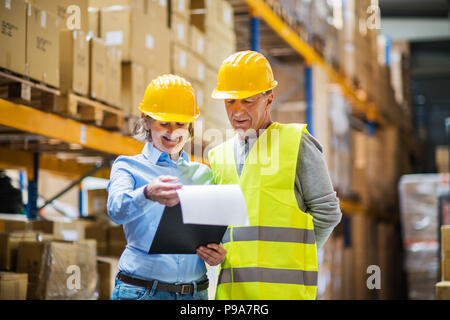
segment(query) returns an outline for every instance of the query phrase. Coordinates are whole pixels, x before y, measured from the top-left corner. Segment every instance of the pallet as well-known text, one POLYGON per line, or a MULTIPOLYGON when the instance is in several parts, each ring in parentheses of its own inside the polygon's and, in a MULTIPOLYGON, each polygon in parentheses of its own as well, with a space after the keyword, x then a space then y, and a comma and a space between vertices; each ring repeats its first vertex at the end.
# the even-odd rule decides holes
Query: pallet
POLYGON ((60 92, 59 90, 38 82, 32 80, 25 76, 12 73, 4 69, 0 69, 0 98, 16 103, 37 108, 47 112, 58 112, 60 105, 59 96, 60 98, 60 92))
POLYGON ((71 118, 90 124, 94 124, 105 129, 117 131, 122 131, 123 129, 125 115, 123 111, 114 107, 102 103, 98 101, 87 98, 74 93, 68 93, 61 96, 61 104, 63 107, 63 114, 71 118))

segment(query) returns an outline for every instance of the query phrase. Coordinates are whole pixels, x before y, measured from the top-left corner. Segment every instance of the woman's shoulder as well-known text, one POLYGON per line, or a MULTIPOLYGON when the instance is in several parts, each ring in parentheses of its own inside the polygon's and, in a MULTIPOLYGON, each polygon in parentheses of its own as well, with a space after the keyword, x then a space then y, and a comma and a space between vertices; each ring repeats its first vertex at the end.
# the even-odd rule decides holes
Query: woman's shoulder
POLYGON ((122 168, 123 169, 127 169, 142 161, 142 154, 136 154, 138 155, 129 156, 121 155, 116 158, 112 165, 112 169, 118 169, 122 168))

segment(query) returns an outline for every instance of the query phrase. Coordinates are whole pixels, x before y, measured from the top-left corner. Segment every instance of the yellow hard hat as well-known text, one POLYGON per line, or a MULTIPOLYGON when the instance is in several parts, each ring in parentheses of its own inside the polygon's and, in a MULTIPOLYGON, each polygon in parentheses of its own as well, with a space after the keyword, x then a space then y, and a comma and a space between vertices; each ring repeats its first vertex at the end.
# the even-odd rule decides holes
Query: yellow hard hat
POLYGON ((241 51, 234 54, 225 59, 221 66, 218 74, 217 85, 216 89, 212 92, 212 97, 216 99, 244 99, 260 93, 268 91, 276 87, 279 84, 274 79, 273 73, 270 65, 266 58, 260 53, 253 51, 241 51))
POLYGON ((140 104, 139 109, 141 112, 159 121, 176 122, 190 123, 196 120, 200 114, 196 101, 196 96, 193 88, 191 84, 183 78, 172 74, 160 76, 153 80, 146 89, 143 100, 140 104))

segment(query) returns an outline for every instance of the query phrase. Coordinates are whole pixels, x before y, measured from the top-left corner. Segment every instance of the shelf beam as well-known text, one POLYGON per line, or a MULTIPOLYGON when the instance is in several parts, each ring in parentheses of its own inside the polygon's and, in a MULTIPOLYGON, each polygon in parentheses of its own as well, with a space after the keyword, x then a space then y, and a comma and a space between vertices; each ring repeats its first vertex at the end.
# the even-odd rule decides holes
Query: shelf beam
MULTIPOLYGON (((39 156, 39 169, 40 169, 71 179, 75 179, 91 170, 95 166, 81 164, 74 160, 62 160, 51 154, 41 154, 39 156)), ((27 173, 27 177, 30 181, 34 179, 34 166, 33 157, 34 153, 30 152, 10 149, 11 148, 0 147, 0 168, 7 169, 15 169, 19 170, 26 169, 27 173)), ((93 177, 109 179, 110 172, 109 168, 104 168, 93 175, 93 177)))
POLYGON ((141 152, 143 144, 135 139, 82 123, 53 114, 44 112, 33 108, 18 104, 2 99, 0 99, 0 125, 1 125, 36 134, 70 143, 80 144, 84 147, 111 154, 120 155, 135 155, 141 152))

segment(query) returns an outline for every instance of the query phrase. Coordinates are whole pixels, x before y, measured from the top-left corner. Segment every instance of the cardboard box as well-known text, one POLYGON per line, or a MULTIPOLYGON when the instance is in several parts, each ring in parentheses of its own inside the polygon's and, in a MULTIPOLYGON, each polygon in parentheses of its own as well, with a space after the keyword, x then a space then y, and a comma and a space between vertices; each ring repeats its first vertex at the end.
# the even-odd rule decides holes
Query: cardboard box
POLYGON ((233 8, 232 4, 228 1, 224 0, 220 0, 218 5, 219 9, 219 14, 220 22, 228 28, 233 29, 234 29, 234 15, 233 8))
POLYGON ((436 146, 435 151, 435 160, 437 169, 439 173, 448 173, 449 171, 449 147, 447 146, 436 146))
POLYGON ((25 300, 27 295, 27 283, 28 275, 23 273, 4 272, 0 272, 0 300, 25 300))
POLYGON ((29 243, 21 245, 20 249, 20 254, 19 269, 26 270, 30 275, 29 289, 32 290, 28 297, 49 300, 56 299, 92 299, 96 297, 97 272, 96 263, 96 244, 95 240, 83 240, 75 242, 67 242, 53 241, 29 243), (77 281, 73 281, 79 274, 79 278, 80 287, 76 288, 77 281))
POLYGON ((206 107, 206 93, 204 84, 201 82, 197 81, 193 80, 195 81, 191 81, 191 83, 193 87, 196 94, 197 102, 197 104, 201 112, 203 111, 203 107, 206 107))
POLYGON ((190 0, 172 0, 172 12, 173 16, 177 16, 186 20, 188 20, 190 15, 190 0))
POLYGON ((120 257, 125 248, 127 243, 123 229, 124 228, 120 225, 116 226, 110 226, 108 229, 108 254, 109 256, 120 257))
POLYGON ((43 255, 45 246, 45 242, 33 242, 20 242, 18 249, 17 272, 26 273, 28 274, 28 282, 27 299, 38 299, 39 297, 37 290, 38 283, 43 261, 43 255))
POLYGON ((87 190, 87 202, 88 204, 87 215, 101 215, 105 213, 106 211, 107 202, 108 194, 106 189, 90 189, 92 190, 87 190))
POLYGON ((90 41, 90 82, 90 96, 95 99, 102 101, 106 101, 107 91, 107 57, 106 53, 107 51, 106 46, 103 40, 96 38, 92 38, 90 41))
POLYGON ((108 225, 101 222, 92 222, 84 221, 85 237, 87 239, 91 239, 96 240, 97 250, 98 255, 107 255, 108 251, 108 239, 107 235, 108 225))
POLYGON ((105 45, 116 47, 122 51, 122 59, 126 61, 131 61, 130 47, 131 49, 131 28, 132 24, 131 7, 114 6, 101 9, 100 14, 100 32, 101 38, 105 40, 105 45))
POLYGON ((203 60, 199 58, 190 51, 188 51, 188 70, 189 78, 193 79, 202 83, 205 82, 206 78, 205 71, 206 67, 204 62, 203 60))
POLYGON ((205 47, 206 47, 205 40, 205 34, 196 27, 191 25, 189 29, 190 31, 189 42, 189 46, 193 51, 196 55, 198 55, 201 59, 205 59, 206 50, 205 47))
POLYGON ((56 1, 52 0, 31 0, 34 5, 56 16, 58 16, 61 20, 61 28, 64 30, 80 30, 87 34, 89 28, 88 15, 89 0, 60 0, 56 1), (67 9, 72 9, 68 14, 67 9), (77 6, 74 8, 68 8, 71 6, 77 6))
POLYGON ((36 220, 29 221, 25 219, 24 221, 16 220, 12 217, 9 220, 3 217, 1 221, 4 225, 4 232, 10 232, 19 231, 36 232, 43 233, 47 238, 47 234, 51 234, 54 239, 67 240, 79 240, 84 239, 84 230, 83 224, 75 220, 65 221, 36 220))
POLYGON ((172 40, 173 42, 184 46, 187 47, 189 46, 189 30, 190 26, 189 24, 189 20, 178 16, 173 14, 171 24, 172 40))
POLYGON ((99 28, 99 24, 100 12, 99 8, 89 7, 88 10, 88 33, 93 36, 91 37, 96 37, 96 38, 100 37, 99 28))
POLYGON ((27 217, 23 215, 11 214, 0 214, 0 232, 12 231, 14 230, 10 230, 12 224, 13 225, 17 225, 22 226, 22 229, 18 229, 20 230, 24 230, 25 224, 26 226, 27 217))
POLYGON ((450 281, 450 257, 448 256, 444 256, 441 261, 441 280, 444 281, 450 281))
POLYGON ((82 95, 87 96, 89 92, 89 43, 84 32, 82 31, 78 31, 62 30, 60 34, 60 92, 65 93, 72 91, 82 95))
POLYGON ((189 53, 188 49, 184 47, 177 44, 173 44, 172 47, 172 51, 171 72, 180 76, 189 78, 188 77, 190 76, 190 71, 191 69, 188 63, 189 63, 189 53))
POLYGON ((19 244, 24 241, 36 241, 39 233, 33 232, 2 232, 0 235, 0 270, 15 271, 17 267, 18 251, 19 244))
POLYGON ((131 61, 139 64, 145 67, 150 68, 163 74, 170 72, 170 48, 171 30, 166 25, 161 17, 157 17, 153 20, 151 14, 144 14, 140 12, 135 12, 132 24, 132 38, 131 61))
POLYGON ((132 0, 89 0, 89 7, 95 8, 99 8, 99 9, 107 7, 116 6, 131 6, 132 4, 132 0))
POLYGON ((122 61, 135 62, 147 67, 168 68, 169 62, 167 55, 169 48, 170 35, 168 36, 169 31, 167 25, 167 9, 165 1, 136 1, 132 7, 119 6, 103 8, 100 12, 100 33, 106 44, 118 47, 122 52, 122 61))
POLYGON ((99 276, 100 283, 99 288, 99 300, 110 300, 112 296, 112 292, 115 286, 115 278, 118 272, 118 264, 119 260, 117 258, 107 257, 97 257, 97 268, 99 276))
POLYGON ((124 63, 122 66, 122 107, 124 111, 128 114, 132 116, 140 116, 139 105, 142 101, 147 86, 146 77, 146 68, 143 66, 136 63, 124 63))
POLYGON ((106 90, 107 94, 105 98, 106 102, 113 106, 120 107, 121 105, 121 59, 121 52, 119 49, 112 47, 107 47, 106 55, 107 57, 107 69, 106 90))
POLYGON ((26 62, 26 12, 27 4, 25 0, 17 0, 15 1, 3 1, 0 7, 0 20, 2 24, 2 31, 0 34, 0 67, 7 69, 20 74, 25 74, 26 70, 25 66, 26 62))
POLYGON ((26 58, 29 77, 54 87, 59 87, 59 32, 61 21, 57 16, 42 10, 35 6, 29 4, 27 23, 27 41, 26 58))
POLYGON ((443 225, 445 226, 441 226, 441 238, 442 252, 442 256, 449 257, 450 257, 450 225, 443 225))
POLYGON ((450 300, 450 282, 448 281, 443 281, 436 284, 436 299, 439 300, 450 300))
MULTIPOLYGON (((165 27, 169 28, 168 19, 169 10, 168 9, 168 0, 146 0, 148 1, 143 0, 145 4, 138 4, 137 7, 141 6, 145 7, 143 11, 147 14, 150 15, 150 19, 156 23, 161 27, 165 26, 165 27)), ((188 2, 190 0, 184 0, 188 2)))

